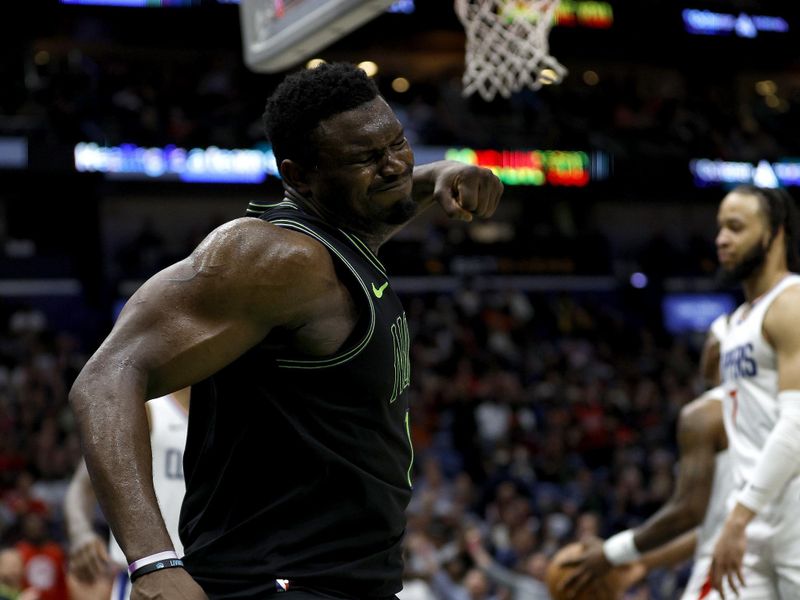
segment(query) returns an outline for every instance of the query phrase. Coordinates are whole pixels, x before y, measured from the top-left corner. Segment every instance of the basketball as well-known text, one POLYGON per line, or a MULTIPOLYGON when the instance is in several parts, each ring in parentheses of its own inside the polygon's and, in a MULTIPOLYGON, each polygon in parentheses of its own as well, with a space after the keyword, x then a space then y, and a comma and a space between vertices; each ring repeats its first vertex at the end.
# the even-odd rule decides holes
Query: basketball
MULTIPOLYGON (((546 584, 553 600, 566 600, 566 594, 559 592, 559 585, 574 572, 574 568, 564 567, 562 563, 578 557, 583 552, 582 545, 577 541, 564 547, 556 553, 548 566, 546 573, 546 584)), ((612 571, 602 578, 583 588, 574 600, 614 600, 618 595, 617 575, 612 571)))

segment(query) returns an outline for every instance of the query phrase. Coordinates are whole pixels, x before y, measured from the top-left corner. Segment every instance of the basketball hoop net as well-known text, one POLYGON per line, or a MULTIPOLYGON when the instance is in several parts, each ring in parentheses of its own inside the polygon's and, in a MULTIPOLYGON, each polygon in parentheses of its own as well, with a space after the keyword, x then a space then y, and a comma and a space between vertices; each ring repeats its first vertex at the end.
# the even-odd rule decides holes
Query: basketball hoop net
POLYGON ((487 101, 492 100, 498 92, 505 98, 525 87, 536 90, 544 84, 559 83, 567 73, 567 69, 549 54, 548 35, 553 23, 553 16, 561 0, 455 0, 455 10, 466 31, 465 71, 463 77, 463 96, 469 96, 477 92, 487 101))

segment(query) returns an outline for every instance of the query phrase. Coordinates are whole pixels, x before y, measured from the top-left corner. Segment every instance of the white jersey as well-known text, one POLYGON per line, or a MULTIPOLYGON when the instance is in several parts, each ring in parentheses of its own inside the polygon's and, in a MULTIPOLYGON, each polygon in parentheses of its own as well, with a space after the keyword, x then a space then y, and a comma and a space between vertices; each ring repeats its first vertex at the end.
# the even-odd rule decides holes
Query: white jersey
MULTIPOLYGON (((160 509, 175 550, 179 556, 183 556, 183 547, 178 534, 178 523, 180 511, 185 492, 185 483, 183 471, 183 454, 186 443, 188 424, 188 416, 185 409, 170 395, 150 400, 147 404, 149 411, 153 465, 153 482, 160 509)), ((109 551, 112 560, 122 565, 127 565, 126 558, 112 534, 109 544, 109 551)))
POLYGON ((762 327, 765 314, 775 298, 787 288, 800 283, 800 276, 791 273, 750 306, 742 305, 731 315, 728 332, 721 344, 720 370, 725 391, 724 410, 725 427, 728 437, 734 477, 737 488, 741 488, 744 483, 751 480, 755 466, 768 437, 779 419, 777 355, 763 335, 762 327))
POLYGON ((729 320, 730 316, 726 313, 723 313, 714 320, 709 327, 710 333, 720 342, 724 339, 727 334, 729 325, 729 320))

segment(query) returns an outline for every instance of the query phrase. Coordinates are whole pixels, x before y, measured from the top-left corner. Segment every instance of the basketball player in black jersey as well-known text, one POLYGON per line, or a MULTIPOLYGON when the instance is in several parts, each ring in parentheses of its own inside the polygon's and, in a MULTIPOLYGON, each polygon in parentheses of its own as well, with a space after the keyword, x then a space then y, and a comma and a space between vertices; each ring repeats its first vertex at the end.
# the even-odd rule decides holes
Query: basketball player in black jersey
POLYGON ((413 456, 408 425, 409 341, 405 315, 377 255, 378 248, 414 216, 436 201, 453 218, 491 217, 502 193, 502 183, 488 170, 446 161, 416 167, 400 122, 363 72, 349 65, 326 65, 289 76, 270 97, 264 119, 287 191, 284 201, 251 205, 251 217, 233 221, 212 232, 189 257, 155 275, 132 296, 111 333, 80 374, 69 396, 79 423, 87 465, 103 510, 135 573, 132 599, 262 599, 278 593, 288 597, 387 598, 401 590, 401 547, 413 456), (183 568, 175 557, 153 493, 149 441, 143 401, 192 384, 193 404, 184 464, 187 492, 182 511, 180 532, 186 551, 183 568))

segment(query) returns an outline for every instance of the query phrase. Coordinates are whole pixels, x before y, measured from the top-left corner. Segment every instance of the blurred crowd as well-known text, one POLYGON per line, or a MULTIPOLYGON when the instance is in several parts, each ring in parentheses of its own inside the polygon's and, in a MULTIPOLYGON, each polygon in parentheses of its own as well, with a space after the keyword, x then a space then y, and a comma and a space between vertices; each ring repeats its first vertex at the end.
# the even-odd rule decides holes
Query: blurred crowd
MULTIPOLYGON (((663 503, 671 493, 675 466, 674 425, 679 409, 700 391, 693 340, 662 336, 656 324, 635 323, 621 306, 588 297, 580 301, 563 295, 528 295, 518 292, 475 292, 467 286, 454 294, 425 294, 405 297, 412 337, 412 431, 416 456, 413 499, 408 509, 407 600, 475 600, 504 598, 504 587, 489 580, 464 541, 469 530, 479 537, 494 564, 524 575, 531 581, 541 581, 549 559, 564 544, 591 535, 605 536, 639 522, 663 503)), ((6 309, 0 351, 0 546, 45 548, 62 569, 67 551, 62 507, 67 484, 81 453, 67 400, 67 390, 91 348, 83 348, 77 338, 61 332, 36 308, 6 309)), ((630 598, 671 598, 683 582, 681 571, 656 572, 630 598)), ((28 576, 47 580, 40 563, 28 576)))
MULTIPOLYGON (((406 600, 507 600, 513 589, 538 590, 550 557, 568 542, 591 536, 605 536, 640 522, 670 497, 676 460, 674 429, 679 409, 701 391, 695 341, 663 335, 659 321, 637 315, 623 299, 476 291, 467 284, 452 293, 405 296, 412 337, 412 424, 416 455, 413 498, 408 513, 406 600), (498 583, 494 566, 519 575, 522 588, 498 583)), ((628 157, 757 159, 799 155, 800 86, 787 78, 767 82, 692 69, 604 64, 574 69, 564 84, 487 103, 462 97, 459 75, 412 83, 408 93, 391 91, 392 73, 378 73, 377 83, 403 122, 412 144, 469 146, 476 148, 551 148, 604 150, 620 160, 628 157)), ((33 144, 64 150, 79 142, 157 146, 248 148, 264 142, 260 113, 275 78, 254 75, 242 65, 240 49, 116 46, 96 19, 73 33, 69 44, 57 36, 0 65, 5 88, 0 95, 0 135, 23 135, 33 144)), ((0 297, 0 600, 25 575, 28 584, 51 591, 40 600, 63 600, 67 546, 62 507, 68 483, 81 453, 66 394, 96 341, 35 307, 5 304, 0 297), (19 548, 18 558, 3 550, 19 548)), ((490 260, 486 271, 529 272, 616 274, 621 257, 608 236, 596 230, 586 208, 530 203, 503 224, 452 229, 435 222, 418 239, 401 238, 386 248, 386 262, 394 274, 468 274, 490 260)), ((145 221, 137 234, 118 240, 105 265, 109 280, 139 279, 186 255, 199 240, 195 236, 175 248, 174 234, 145 221)), ((682 246, 655 232, 630 253, 649 275, 707 275, 713 271, 712 243, 693 236, 682 246)), ((685 580, 686 568, 655 572, 628 596, 632 600, 675 598, 685 580)), ((1 257, 37 254, 0 227, 1 257)))
POLYGON ((64 533, 63 504, 69 480, 82 453, 67 401, 68 389, 84 362, 78 338, 51 327, 44 312, 32 306, 0 307, 0 478, 0 599, 17 600, 16 594, 23 586, 43 590, 41 594, 23 596, 27 600, 56 600, 66 597, 66 549, 64 533))
MULTIPOLYGON (((577 67, 563 84, 538 92, 526 91, 491 103, 462 97, 459 75, 428 81, 413 81, 408 93, 396 93, 391 88, 392 73, 378 73, 376 80, 403 122, 413 145, 448 145, 481 148, 550 148, 603 150, 613 157, 615 168, 624 169, 625 159, 655 158, 648 165, 680 158, 680 172, 688 179, 688 159, 701 157, 752 160, 800 154, 795 132, 800 111, 800 86, 785 77, 757 87, 751 79, 717 77, 704 79, 692 71, 663 67, 607 65, 592 71, 597 79, 584 78, 585 70, 577 67)), ((0 135, 22 135, 49 148, 60 148, 68 159, 74 144, 87 141, 110 146, 126 143, 148 146, 250 148, 265 142, 261 120, 264 100, 279 77, 250 73, 241 62, 240 50, 138 49, 124 52, 108 40, 105 46, 76 43, 74 49, 46 45, 25 55, 22 73, 8 73, 9 86, 0 97, 0 135)), ((707 275, 713 270, 712 239, 687 228, 682 233, 653 231, 646 241, 621 249, 619 239, 593 215, 589 201, 647 201, 662 192, 648 180, 634 193, 604 192, 601 184, 585 189, 578 203, 563 195, 549 202, 538 188, 509 188, 508 195, 520 204, 522 212, 486 225, 466 228, 458 240, 442 228, 434 228, 418 240, 386 249, 395 274, 457 274, 480 267, 462 258, 495 261, 484 270, 513 273, 618 275, 618 262, 633 262, 650 277, 707 275)), ((187 254, 194 246, 166 247, 163 238, 174 234, 143 222, 140 233, 119 240, 111 279, 136 279, 187 254)), ((618 187, 628 175, 647 178, 646 170, 634 168, 613 179, 618 187)), ((677 190, 667 200, 677 203, 687 193, 677 190)), ((0 241, 8 237, 0 226, 0 241)), ((553 189, 553 196, 566 191, 553 189)))
MULTIPOLYGON (((391 80, 402 73, 379 73, 375 80, 404 123, 411 144, 458 145, 479 148, 589 148, 606 151, 620 159, 641 156, 684 159, 706 157, 749 161, 795 155, 799 145, 792 133, 800 120, 800 84, 792 78, 758 81, 756 76, 734 77, 723 74, 709 78, 706 70, 604 63, 593 68, 577 68, 561 85, 548 87, 544 92, 526 91, 488 103, 478 98, 463 98, 460 73, 425 81, 414 81, 406 93, 393 92, 391 80)), ((0 97, 0 133, 28 132, 45 136, 51 142, 69 146, 82 141, 115 146, 122 143, 159 146, 247 148, 264 141, 261 119, 265 98, 276 80, 247 71, 237 50, 188 52, 161 50, 156 61, 150 52, 94 51, 77 47, 67 51, 38 51, 27 58, 24 78, 11 78, 12 87, 0 97)))

